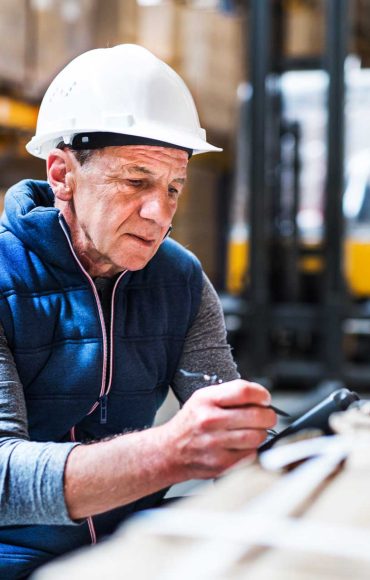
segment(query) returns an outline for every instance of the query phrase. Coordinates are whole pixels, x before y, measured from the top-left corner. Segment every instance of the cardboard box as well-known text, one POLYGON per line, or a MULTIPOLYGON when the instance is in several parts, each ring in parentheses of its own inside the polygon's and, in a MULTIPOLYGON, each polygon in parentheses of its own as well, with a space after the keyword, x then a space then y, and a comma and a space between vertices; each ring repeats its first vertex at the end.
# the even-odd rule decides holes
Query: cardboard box
MULTIPOLYGON (((117 42, 114 44, 125 43, 137 43, 137 29, 138 9, 137 0, 119 0, 118 5, 118 17, 116 24, 118 28, 117 33, 117 42)), ((103 1, 101 5, 104 5, 103 1)))
POLYGON ((148 6, 138 6, 137 11, 137 21, 136 42, 150 50, 158 57, 171 66, 175 66, 177 58, 178 48, 177 42, 179 21, 178 16, 179 12, 179 8, 174 2, 169 2, 158 5, 148 6))
POLYGON ((43 3, 34 2, 34 12, 35 40, 37 44, 37 48, 34 53, 34 60, 30 64, 30 68, 28 72, 28 83, 26 89, 28 96, 37 97, 43 94, 52 79, 66 63, 82 52, 94 47, 94 19, 97 0, 81 0, 77 2, 72 1, 54 0, 53 2, 43 3))
POLYGON ((218 192, 220 173, 213 167, 209 167, 199 159, 194 159, 189 166, 187 185, 181 197, 174 221, 174 230, 172 237, 189 249, 199 258, 208 276, 214 281, 218 275, 218 262, 217 249, 218 231, 217 227, 218 213, 218 192))
POLYGON ((325 3, 320 0, 308 0, 304 1, 292 0, 285 0, 284 7, 286 27, 285 36, 285 55, 290 58, 297 57, 311 57, 323 54, 325 49, 325 3))
POLYGON ((24 84, 26 77, 26 70, 27 56, 26 52, 27 32, 27 21, 26 0, 2 0, 0 3, 0 81, 7 83, 11 83, 20 86, 24 84))
POLYGON ((179 32, 180 36, 181 56, 179 64, 179 71, 189 86, 197 103, 202 125, 221 133, 232 133, 236 121, 237 89, 241 81, 246 78, 247 65, 246 61, 245 34, 245 18, 237 16, 210 10, 195 10, 183 7, 180 13, 180 23, 179 32))
POLYGON ((349 38, 349 52, 358 55, 364 68, 370 67, 370 13, 368 0, 358 0, 349 3, 350 18, 351 28, 349 38))

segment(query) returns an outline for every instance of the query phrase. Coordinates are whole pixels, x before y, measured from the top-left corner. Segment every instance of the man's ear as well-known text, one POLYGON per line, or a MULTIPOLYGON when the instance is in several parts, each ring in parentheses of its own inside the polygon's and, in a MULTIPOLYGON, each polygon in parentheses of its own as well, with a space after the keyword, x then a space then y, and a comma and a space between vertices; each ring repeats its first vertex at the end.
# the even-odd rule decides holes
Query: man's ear
POLYGON ((47 175, 48 181, 56 197, 62 201, 70 201, 73 195, 73 188, 72 165, 69 153, 68 151, 54 148, 49 154, 47 160, 47 175))

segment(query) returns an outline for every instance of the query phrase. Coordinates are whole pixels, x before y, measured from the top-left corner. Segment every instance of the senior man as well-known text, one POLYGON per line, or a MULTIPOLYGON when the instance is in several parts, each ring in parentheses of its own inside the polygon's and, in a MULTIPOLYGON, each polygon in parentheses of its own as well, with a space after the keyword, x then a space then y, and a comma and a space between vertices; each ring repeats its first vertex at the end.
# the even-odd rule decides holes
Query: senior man
POLYGON ((239 379, 227 342, 223 319, 217 296, 195 256, 167 237, 186 178, 187 164, 191 155, 218 149, 207 143, 190 93, 176 72, 142 47, 123 44, 113 48, 92 50, 76 58, 54 79, 46 93, 40 109, 36 135, 26 147, 30 153, 47 160, 47 182, 24 180, 7 192, 0 234, 0 322, 2 326, 0 360, 0 487, 1 493, 0 578, 24 578, 43 562, 79 546, 96 542, 136 510, 157 505, 170 485, 190 479, 214 477, 245 457, 253 455, 275 421, 268 392, 262 386, 239 379), (156 413, 171 386, 183 407, 166 425, 151 427, 156 413), (205 382, 180 371, 217 373, 225 383, 203 388, 205 382))

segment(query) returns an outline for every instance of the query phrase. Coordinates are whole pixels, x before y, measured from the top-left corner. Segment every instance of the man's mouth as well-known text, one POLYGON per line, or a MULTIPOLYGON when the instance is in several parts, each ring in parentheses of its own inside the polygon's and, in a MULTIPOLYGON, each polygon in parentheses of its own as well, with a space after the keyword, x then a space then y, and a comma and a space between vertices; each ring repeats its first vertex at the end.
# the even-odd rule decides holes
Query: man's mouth
POLYGON ((126 234, 132 238, 136 243, 140 244, 145 247, 151 247, 156 243, 156 239, 154 238, 150 238, 137 235, 132 233, 131 233, 126 234))

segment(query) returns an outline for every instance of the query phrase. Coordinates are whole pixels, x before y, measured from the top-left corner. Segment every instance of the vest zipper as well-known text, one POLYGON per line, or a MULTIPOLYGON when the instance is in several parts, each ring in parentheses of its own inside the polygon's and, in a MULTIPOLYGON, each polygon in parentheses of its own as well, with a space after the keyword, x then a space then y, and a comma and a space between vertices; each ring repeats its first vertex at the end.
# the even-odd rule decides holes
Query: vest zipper
MULTIPOLYGON (((109 345, 110 343, 109 362, 109 376, 104 395, 105 399, 103 405, 107 406, 107 398, 112 386, 113 370, 113 353, 114 355, 113 346, 114 343, 113 338, 114 325, 115 307, 115 297, 117 288, 122 278, 128 271, 127 269, 120 274, 115 283, 112 291, 111 302, 111 309, 110 332, 110 338, 109 345)), ((105 411, 105 418, 107 418, 107 408, 105 411)))
POLYGON ((103 341, 103 358, 102 381, 98 401, 95 402, 87 415, 89 415, 98 407, 100 398, 105 394, 105 390, 107 366, 107 349, 108 351, 106 331, 102 309, 98 293, 93 280, 82 265, 77 256, 73 247, 64 223, 63 222, 63 218, 60 214, 59 219, 60 224, 68 242, 72 254, 79 267, 89 282, 93 292, 97 306, 102 331, 103 341))
POLYGON ((106 424, 107 422, 107 394, 105 393, 104 395, 100 397, 100 424, 106 424))
POLYGON ((107 372, 108 350, 107 336, 104 317, 98 292, 92 279, 83 266, 77 256, 73 247, 64 223, 63 222, 63 217, 59 215, 59 220, 63 231, 67 239, 70 249, 75 260, 83 273, 88 280, 92 289, 97 304, 103 339, 103 359, 102 382, 98 400, 93 405, 87 414, 90 415, 101 404, 100 423, 103 424, 107 423, 107 396, 111 390, 112 380, 113 358, 113 335, 114 313, 114 308, 115 296, 118 284, 122 278, 127 272, 127 270, 123 271, 117 279, 112 290, 111 307, 110 342, 109 356, 110 364, 108 382, 107 379, 107 372))
POLYGON ((112 292, 111 301, 110 338, 109 342, 110 346, 109 353, 109 375, 108 382, 106 379, 104 394, 99 397, 100 405, 100 424, 107 424, 108 408, 108 395, 111 389, 112 384, 113 370, 113 336, 114 316, 114 312, 115 296, 117 287, 121 279, 126 274, 127 270, 124 270, 117 279, 114 285, 112 292))
MULTIPOLYGON (((103 359, 102 380, 99 398, 93 405, 87 415, 93 413, 100 403, 100 424, 107 424, 107 402, 108 394, 111 390, 112 380, 113 352, 113 331, 114 309, 114 302, 117 285, 127 270, 123 271, 116 281, 112 292, 111 311, 110 346, 110 368, 108 384, 106 375, 107 373, 108 348, 107 341, 107 336, 104 317, 98 293, 95 285, 92 279, 83 266, 77 256, 73 247, 64 223, 64 218, 59 214, 59 221, 68 243, 72 254, 79 267, 89 282, 95 298, 98 309, 99 318, 101 326, 103 339, 103 359)), ((96 531, 92 517, 88 517, 87 522, 91 538, 91 543, 94 545, 97 541, 96 531)), ((75 434, 75 425, 70 429, 71 441, 76 441, 75 434)))

